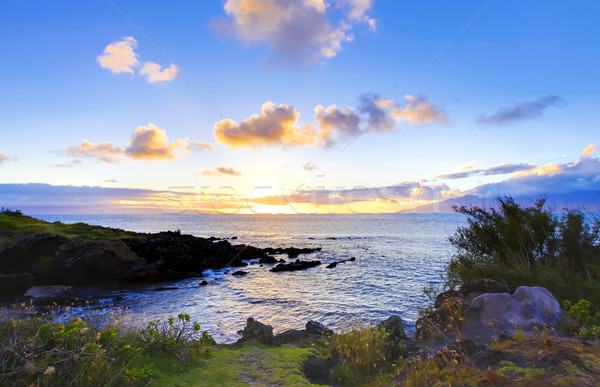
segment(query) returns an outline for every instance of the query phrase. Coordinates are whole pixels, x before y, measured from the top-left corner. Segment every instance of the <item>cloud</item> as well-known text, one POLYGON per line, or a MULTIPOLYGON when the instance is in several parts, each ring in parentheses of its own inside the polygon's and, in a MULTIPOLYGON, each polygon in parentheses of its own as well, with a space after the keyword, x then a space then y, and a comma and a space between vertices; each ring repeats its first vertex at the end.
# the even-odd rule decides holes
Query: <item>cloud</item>
POLYGON ((78 157, 95 158, 108 163, 116 163, 122 161, 123 153, 123 148, 116 146, 109 142, 98 143, 94 144, 85 139, 84 139, 82 144, 78 146, 70 146, 64 150, 64 154, 73 157, 78 157))
MULTIPOLYGON (((136 40, 130 36, 125 36, 119 40, 111 43, 105 48, 102 55, 97 56, 97 60, 101 67, 107 69, 116 74, 123 73, 135 74, 134 67, 139 66, 140 62, 138 59, 139 55, 134 51, 138 45, 136 40)), ((173 80, 179 72, 178 68, 175 64, 171 64, 168 68, 162 69, 161 65, 151 61, 146 61, 138 72, 145 76, 148 83, 167 82, 173 80)))
POLYGON ((308 124, 300 125, 298 121, 300 115, 294 107, 282 104, 278 106, 269 101, 262 105, 261 114, 256 114, 238 124, 230 119, 223 119, 215 124, 214 136, 217 142, 233 147, 272 145, 294 146, 305 145, 320 148, 334 145, 336 140, 357 136, 362 133, 370 131, 390 131, 395 129, 400 121, 406 121, 409 125, 420 126, 449 122, 449 117, 442 109, 428 102, 425 96, 414 97, 409 95, 405 97, 407 104, 403 106, 374 94, 363 94, 360 98, 358 109, 350 107, 339 108, 335 105, 331 105, 326 108, 322 105, 318 105, 314 108, 316 125, 308 124))
POLYGON ((19 160, 15 157, 9 156, 3 151, 0 151, 0 164, 1 164, 6 161, 15 160, 13 161, 19 160))
POLYGON ((343 0, 343 3, 348 4, 349 8, 350 6, 349 18, 355 21, 359 22, 363 22, 368 24, 370 30, 375 31, 376 29, 376 21, 365 13, 370 10, 373 4, 373 0, 343 0))
POLYGON ((287 146, 310 145, 314 145, 317 139, 314 126, 312 125, 306 125, 302 126, 298 125, 299 114, 294 107, 282 104, 277 106, 272 102, 266 102, 262 107, 260 115, 255 114, 246 120, 239 123, 229 119, 223 119, 215 124, 214 136, 217 142, 233 147, 269 145, 283 145, 287 146))
POLYGON ((538 166, 517 172, 508 179, 498 183, 486 184, 475 188, 470 192, 486 197, 495 196, 501 193, 509 193, 515 195, 519 194, 523 195, 532 194, 564 194, 576 191, 600 191, 600 159, 589 157, 583 157, 579 160, 574 162, 564 163, 550 163, 542 166, 538 166))
POLYGON ((104 180, 103 182, 108 183, 118 183, 118 181, 114 179, 106 179, 108 180, 104 180))
POLYGON ((308 160, 303 166, 303 170, 304 169, 308 171, 312 171, 319 168, 314 164, 312 160, 308 160))
POLYGON ((161 160, 173 161, 177 158, 174 153, 185 141, 180 139, 174 142, 169 142, 165 130, 159 129, 156 125, 149 123, 148 126, 139 126, 133 134, 129 145, 125 150, 126 155, 134 159, 161 160))
POLYGON ((405 107, 397 106, 391 111, 394 118, 400 121, 405 121, 412 125, 419 126, 423 126, 435 124, 441 124, 449 122, 449 117, 444 110, 430 103, 425 96, 421 95, 417 96, 406 95, 404 99, 408 102, 405 107))
POLYGON ((51 165, 51 167, 64 168, 71 168, 77 165, 81 164, 81 160, 72 160, 74 161, 62 163, 51 165))
POLYGON ((460 179, 477 175, 484 175, 489 176, 494 175, 509 174, 522 171, 530 170, 537 167, 535 165, 527 163, 520 163, 516 164, 507 163, 483 169, 473 169, 465 170, 460 172, 435 176, 435 178, 444 179, 460 179))
POLYGON ((584 149, 581 155, 581 158, 591 158, 594 154, 596 151, 600 150, 600 147, 596 147, 594 144, 590 144, 584 149))
POLYGON ((167 68, 161 70, 161 66, 154 62, 149 61, 144 63, 144 64, 140 70, 140 74, 145 75, 148 83, 165 82, 171 81, 177 76, 178 72, 178 67, 174 64, 172 64, 167 68))
POLYGON ((107 69, 116 74, 121 73, 127 73, 134 74, 134 70, 133 67, 139 65, 138 54, 133 51, 137 46, 137 42, 132 36, 125 36, 119 40, 111 43, 105 47, 102 55, 97 56, 97 60, 101 67, 107 69))
POLYGON ((213 26, 218 30, 234 34, 242 41, 249 44, 265 44, 274 55, 274 60, 281 63, 302 66, 315 63, 322 59, 328 59, 336 56, 341 49, 344 42, 353 40, 353 24, 360 22, 367 22, 371 29, 375 29, 375 21, 366 15, 372 6, 371 1, 358 0, 340 1, 337 7, 330 7, 325 0, 227 0, 224 6, 224 10, 228 17, 226 20, 217 20, 213 26), (336 13, 342 10, 342 16, 336 13))
POLYGON ((441 124, 449 122, 449 117, 444 110, 428 101, 426 96, 422 95, 417 96, 405 95, 406 106, 402 106, 394 100, 384 98, 372 93, 361 95, 359 105, 359 111, 367 116, 367 125, 366 130, 385 131, 389 131, 393 130, 397 127, 398 123, 404 121, 410 125, 417 126, 423 126, 435 124, 441 124))
POLYGON ((82 157, 95 158, 105 162, 113 163, 117 163, 122 161, 125 156, 137 160, 151 160, 174 161, 177 157, 174 152, 185 155, 192 151, 214 150, 214 146, 203 141, 192 141, 179 138, 175 142, 170 142, 165 131, 150 122, 147 126, 139 126, 132 135, 129 145, 124 148, 114 145, 110 142, 98 143, 94 144, 85 139, 80 146, 71 146, 64 150, 63 154, 75 157, 82 157))
POLYGON ((215 151, 215 147, 211 144, 204 141, 188 140, 187 138, 181 145, 180 153, 186 155, 193 151, 215 151))
POLYGON ((347 107, 342 109, 337 108, 335 104, 325 108, 321 105, 317 105, 315 108, 315 119, 319 128, 319 133, 320 141, 325 144, 331 145, 334 136, 340 135, 343 137, 356 136, 360 131, 361 116, 352 108, 347 107))
POLYGON ((225 167, 221 166, 217 166, 212 170, 203 170, 203 171, 199 173, 203 175, 216 176, 221 176, 225 175, 236 176, 241 176, 241 172, 238 171, 233 168, 225 167))
POLYGON ((551 106, 555 106, 561 103, 563 99, 554 95, 542 97, 537 100, 529 102, 525 102, 513 101, 509 107, 502 107, 498 109, 496 113, 488 116, 482 115, 476 118, 476 121, 481 124, 488 124, 492 125, 497 124, 506 124, 522 120, 538 118, 542 116, 545 109, 551 106))

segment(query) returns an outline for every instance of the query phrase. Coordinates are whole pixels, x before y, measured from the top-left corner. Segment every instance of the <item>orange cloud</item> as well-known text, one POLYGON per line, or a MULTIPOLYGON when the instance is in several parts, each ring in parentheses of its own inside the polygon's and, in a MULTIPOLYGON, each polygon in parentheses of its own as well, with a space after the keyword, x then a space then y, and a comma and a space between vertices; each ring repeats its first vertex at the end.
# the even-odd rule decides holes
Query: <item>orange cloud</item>
POLYGON ((105 47, 102 55, 97 56, 97 60, 101 67, 105 68, 116 74, 121 73, 128 73, 133 74, 134 72, 133 68, 139 64, 138 58, 138 54, 133 51, 137 46, 137 41, 131 36, 121 37, 121 40, 111 43, 105 47))
POLYGON ((78 146, 71 146, 65 149, 64 153, 69 156, 78 157, 96 158, 109 163, 116 163, 122 161, 123 151, 122 147, 116 146, 109 142, 99 143, 94 144, 85 139, 84 139, 82 144, 78 146))
POLYGON ((434 124, 440 124, 449 122, 449 118, 445 111, 429 102, 424 96, 416 96, 406 95, 404 99, 408 102, 405 107, 395 107, 392 112, 393 116, 399 121, 404 120, 413 125, 422 126, 434 124))
POLYGON ((206 169, 199 173, 203 175, 214 176, 221 176, 225 175, 236 176, 241 176, 241 172, 238 171, 233 168, 220 166, 216 166, 213 170, 206 169))
POLYGON ((584 158, 589 158, 593 156, 594 154, 600 147, 597 147, 593 144, 589 144, 582 152, 581 157, 584 158))
POLYGON ((272 102, 266 102, 262 107, 261 114, 255 114, 246 120, 239 123, 229 119, 223 119, 215 124, 214 136, 217 142, 233 147, 269 145, 273 145, 277 144, 289 146, 306 145, 311 145, 315 144, 317 137, 314 126, 310 125, 298 126, 298 120, 300 115, 294 107, 282 104, 277 106, 272 102))
POLYGON ((75 157, 89 157, 96 158, 102 161, 113 163, 120 162, 126 156, 138 160, 155 160, 172 161, 177 160, 176 151, 181 155, 186 155, 191 151, 214 150, 214 146, 203 141, 190 141, 188 138, 184 139, 179 138, 173 142, 169 142, 166 131, 159 128, 155 125, 149 122, 148 126, 141 126, 136 129, 131 138, 129 145, 124 149, 109 142, 99 143, 94 144, 86 140, 80 146, 71 146, 64 150, 64 154, 75 157))

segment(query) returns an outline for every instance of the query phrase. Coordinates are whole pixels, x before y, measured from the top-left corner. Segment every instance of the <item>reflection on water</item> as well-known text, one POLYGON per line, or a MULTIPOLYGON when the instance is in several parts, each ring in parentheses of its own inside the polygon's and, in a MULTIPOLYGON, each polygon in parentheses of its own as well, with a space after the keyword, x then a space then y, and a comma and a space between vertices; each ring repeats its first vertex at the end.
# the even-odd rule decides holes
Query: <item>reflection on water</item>
POLYGON ((466 220, 463 216, 456 214, 390 214, 382 215, 133 215, 38 216, 47 221, 82 222, 143 232, 154 232, 179 229, 184 233, 205 237, 238 237, 233 243, 244 243, 262 247, 322 247, 322 251, 299 257, 303 259, 320 259, 325 265, 303 271, 273 273, 268 271, 270 266, 250 265, 242 270, 250 273, 243 277, 234 277, 222 270, 206 271, 202 279, 188 279, 160 285, 176 286, 180 289, 159 292, 152 290, 158 285, 116 284, 77 290, 82 297, 100 293, 107 302, 116 299, 131 310, 149 315, 188 313, 220 342, 236 340, 248 317, 253 317, 274 327, 276 333, 291 328, 302 328, 309 319, 316 320, 336 329, 349 320, 379 321, 393 314, 399 314, 408 325, 412 325, 418 317, 417 309, 426 305, 427 299, 421 290, 427 285, 440 283, 440 274, 453 251, 446 239, 466 220), (325 269, 326 263, 356 256, 356 261, 343 263, 332 269, 325 269), (198 286, 203 278, 211 284, 198 286))

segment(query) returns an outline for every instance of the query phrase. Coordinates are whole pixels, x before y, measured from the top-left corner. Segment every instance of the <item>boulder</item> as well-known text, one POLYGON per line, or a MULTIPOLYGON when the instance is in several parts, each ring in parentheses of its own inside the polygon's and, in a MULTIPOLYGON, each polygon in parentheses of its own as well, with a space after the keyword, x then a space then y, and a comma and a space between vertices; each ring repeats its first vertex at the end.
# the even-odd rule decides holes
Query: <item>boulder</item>
POLYGON ((460 287, 458 292, 465 298, 467 302, 471 302, 476 296, 486 293, 508 293, 510 288, 494 280, 490 279, 475 279, 468 283, 464 284, 460 287))
POLYGON ((333 330, 327 327, 323 324, 322 323, 311 320, 307 322, 306 327, 306 332, 310 334, 313 334, 321 336, 330 336, 334 334, 333 330))
POLYGON ((22 295, 30 288, 34 286, 35 282, 34 276, 30 273, 20 273, 16 274, 0 274, 0 296, 18 296, 22 295))
POLYGON ((387 319, 381 322, 379 326, 384 328, 390 335, 390 339, 397 341, 403 339, 407 337, 405 333, 403 322, 400 316, 392 315, 387 319))
POLYGON ((251 317, 247 319, 246 326, 243 331, 242 338, 237 343, 243 342, 254 339, 265 345, 273 345, 273 330, 272 326, 261 323, 251 317))
POLYGON ((511 295, 507 293, 491 293, 483 294, 475 298, 470 307, 469 325, 486 327, 499 331, 512 333, 520 329, 527 330, 535 326, 558 327, 562 319, 562 311, 558 302, 546 288, 521 286, 511 295))
POLYGON ((36 286, 29 288, 25 294, 26 297, 31 297, 35 299, 42 298, 54 298, 62 295, 73 287, 69 286, 61 285, 55 285, 53 286, 36 286))
POLYGON ((238 271, 236 271, 231 274, 234 276, 244 276, 248 274, 248 272, 240 270, 238 271))

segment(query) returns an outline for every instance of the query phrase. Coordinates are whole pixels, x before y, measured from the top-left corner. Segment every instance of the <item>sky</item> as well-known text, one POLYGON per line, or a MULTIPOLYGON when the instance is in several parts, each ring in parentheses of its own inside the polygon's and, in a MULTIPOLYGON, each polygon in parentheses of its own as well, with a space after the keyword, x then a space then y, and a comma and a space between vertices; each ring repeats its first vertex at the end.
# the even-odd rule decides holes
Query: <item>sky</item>
POLYGON ((154 1, 5 1, 0 18, 0 86, 0 205, 38 214, 95 213, 379 213, 436 210, 436 203, 463 198, 489 198, 500 195, 527 196, 562 195, 600 191, 600 143, 598 121, 600 95, 600 25, 596 22, 600 6, 596 1, 549 1, 543 2, 501 1, 293 0, 154 1))

